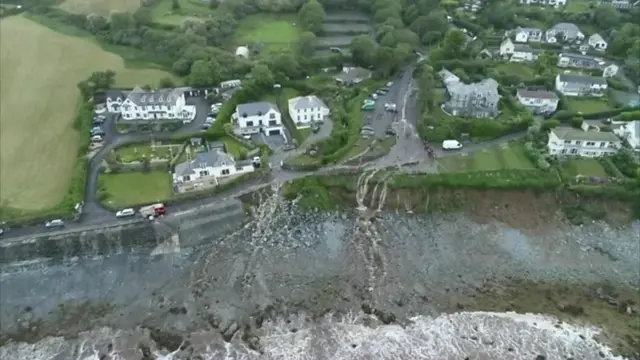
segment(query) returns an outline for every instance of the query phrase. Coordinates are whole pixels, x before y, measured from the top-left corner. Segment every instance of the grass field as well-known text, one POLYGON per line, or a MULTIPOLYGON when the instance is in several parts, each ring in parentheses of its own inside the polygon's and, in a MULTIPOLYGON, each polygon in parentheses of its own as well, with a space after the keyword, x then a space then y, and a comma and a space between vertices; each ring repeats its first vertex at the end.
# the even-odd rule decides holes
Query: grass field
POLYGON ((568 1, 566 6, 565 11, 569 13, 578 13, 585 12, 589 10, 589 4, 591 3, 590 1, 580 0, 576 0, 572 1, 568 1))
POLYGON ((112 174, 104 174, 100 175, 100 183, 108 197, 102 202, 121 209, 132 205, 162 201, 170 197, 172 194, 171 175, 167 172, 161 171, 153 171, 148 173, 135 172, 112 174))
POLYGON ((152 150, 151 144, 135 144, 121 147, 116 150, 116 154, 120 156, 121 161, 125 163, 136 161, 141 161, 141 159, 151 157, 169 160, 181 153, 184 144, 156 144, 152 150))
POLYGON ((502 63, 495 67, 496 70, 501 72, 509 76, 517 76, 524 80, 533 79, 535 76, 533 68, 525 64, 509 62, 510 63, 502 63))
POLYGON ((95 44, 80 38, 60 34, 21 16, 15 16, 0 20, 0 69, 2 76, 0 87, 0 182, 0 204, 24 210, 38 210, 52 207, 62 200, 70 185, 72 168, 76 162, 78 135, 72 127, 79 100, 78 83, 96 70, 113 69, 117 74, 116 79, 118 87, 152 83, 169 74, 158 70, 126 69, 122 58, 103 50, 95 44))
POLYGON ((172 0, 161 0, 154 5, 152 15, 153 21, 158 23, 174 25, 181 25, 186 20, 197 18, 207 18, 215 13, 215 9, 209 8, 208 4, 200 0, 180 0, 180 10, 172 10, 172 0))
POLYGON ((459 155, 445 157, 438 159, 438 168, 440 172, 460 172, 483 171, 491 171, 505 169, 534 169, 534 165, 527 158, 521 145, 512 145, 508 147, 495 147, 467 155, 463 152, 459 155))
POLYGON ((608 103, 606 99, 592 98, 587 98, 583 99, 575 98, 567 98, 567 105, 570 110, 577 112, 581 112, 585 114, 594 113, 610 110, 611 108, 608 103))
POLYGON ((108 17, 112 11, 134 13, 140 6, 140 0, 65 0, 60 6, 61 9, 74 14, 96 14, 108 17))
POLYGON ((261 15, 253 15, 246 18, 241 22, 236 32, 235 45, 251 45, 257 43, 263 43, 263 52, 274 52, 291 49, 292 44, 296 42, 299 36, 300 32, 299 28, 295 25, 296 18, 293 16, 285 16, 261 15))
POLYGON ((607 177, 608 175, 606 171, 599 162, 595 159, 570 159, 567 163, 563 165, 563 170, 567 175, 575 177, 579 175, 586 176, 603 177, 607 177))

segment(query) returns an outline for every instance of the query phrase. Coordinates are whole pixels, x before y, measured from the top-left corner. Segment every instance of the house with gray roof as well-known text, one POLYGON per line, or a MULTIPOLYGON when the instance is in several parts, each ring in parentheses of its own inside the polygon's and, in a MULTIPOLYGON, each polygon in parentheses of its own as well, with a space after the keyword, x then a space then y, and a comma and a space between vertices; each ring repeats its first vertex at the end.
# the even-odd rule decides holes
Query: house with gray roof
POLYGON ((545 38, 546 42, 551 43, 556 43, 559 41, 571 42, 576 41, 580 41, 584 40, 585 36, 578 26, 572 23, 562 22, 555 25, 549 29, 545 33, 545 38))
POLYGON ((277 106, 269 102, 256 102, 241 104, 236 107, 236 110, 232 117, 235 129, 233 130, 239 135, 249 135, 261 133, 268 135, 283 135, 284 131, 281 119, 281 114, 277 106))
POLYGON ((558 56, 557 66, 563 68, 593 69, 603 69, 607 62, 600 58, 589 55, 586 55, 575 53, 562 52, 558 56))
POLYGON ((609 86, 605 78, 573 74, 560 74, 556 76, 555 85, 556 90, 566 96, 585 96, 600 97, 604 95, 608 87, 609 86))
POLYGON ((120 113, 123 120, 181 120, 188 117, 189 113, 185 108, 185 93, 190 88, 180 88, 158 89, 145 90, 138 86, 131 91, 109 90, 106 94, 107 111, 120 113))
POLYGON ((288 110, 290 116, 297 128, 308 128, 315 122, 320 122, 324 120, 324 118, 330 114, 330 109, 321 99, 314 95, 310 95, 306 96, 302 96, 293 98, 288 100, 288 110))
POLYGON ((506 36, 510 37, 514 42, 518 43, 537 42, 541 42, 543 38, 544 31, 538 28, 529 28, 517 27, 516 29, 506 32, 506 36))
POLYGON ((440 74, 445 84, 449 98, 442 106, 442 110, 454 116, 460 116, 478 118, 494 118, 499 114, 498 107, 500 97, 498 91, 498 83, 493 79, 489 78, 473 84, 465 84, 456 77, 447 76, 451 72, 447 71, 441 71, 440 74))
POLYGON ((556 111, 560 100, 558 96, 555 92, 549 91, 533 90, 519 89, 517 92, 516 97, 520 103, 529 109, 533 114, 550 114, 556 111))
POLYGON ((176 165, 173 174, 173 180, 174 184, 194 184, 205 181, 213 181, 216 185, 220 179, 231 176, 244 174, 255 171, 255 166, 250 160, 242 161, 237 161, 230 155, 225 152, 223 148, 215 147, 207 151, 199 153, 192 159, 176 165))
POLYGON ((540 49, 535 49, 530 46, 526 44, 514 44, 512 40, 508 37, 503 40, 500 46, 499 52, 500 56, 512 62, 531 62, 537 60, 540 55, 543 51, 540 49))
POLYGON ((614 155, 622 145, 622 141, 611 132, 589 131, 584 129, 577 129, 569 127, 556 127, 550 132, 547 146, 551 155, 566 156, 598 157, 606 155, 614 155))

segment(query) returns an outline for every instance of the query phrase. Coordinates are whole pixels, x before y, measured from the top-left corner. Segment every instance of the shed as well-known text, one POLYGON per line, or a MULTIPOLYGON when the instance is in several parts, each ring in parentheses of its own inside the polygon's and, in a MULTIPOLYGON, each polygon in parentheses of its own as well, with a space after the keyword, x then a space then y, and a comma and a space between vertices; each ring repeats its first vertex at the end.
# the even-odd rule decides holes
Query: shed
POLYGON ((248 59, 249 57, 250 52, 247 46, 240 46, 236 49, 235 54, 236 56, 240 56, 245 58, 248 59))

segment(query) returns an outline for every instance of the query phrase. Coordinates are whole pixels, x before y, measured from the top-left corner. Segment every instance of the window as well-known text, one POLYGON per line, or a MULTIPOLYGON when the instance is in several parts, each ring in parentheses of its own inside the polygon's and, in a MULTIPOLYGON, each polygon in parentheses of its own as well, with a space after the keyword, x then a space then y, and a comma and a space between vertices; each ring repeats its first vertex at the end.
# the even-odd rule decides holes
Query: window
POLYGON ((274 113, 270 113, 269 118, 271 119, 275 119, 275 117, 276 117, 274 113))
POLYGON ((574 148, 575 149, 571 149, 570 153, 573 154, 577 154, 578 150, 574 148))
POLYGON ((304 118, 305 122, 307 119, 307 115, 305 115, 304 118))
POLYGON ((230 174, 230 170, 228 169, 223 169, 221 172, 222 175, 228 175, 230 174))
POLYGON ((564 140, 564 144, 571 144, 571 140, 564 140))
POLYGON ((190 177, 189 175, 185 175, 184 177, 183 175, 183 181, 190 181, 190 177))
POLYGON ((298 123, 300 120, 300 115, 298 115, 297 117, 298 123))
POLYGON ((567 152, 567 149, 562 149, 561 153, 564 154, 568 153, 567 152))
POLYGON ((576 145, 581 145, 581 141, 576 141, 576 145))
POLYGON ((606 146, 606 142, 601 142, 600 145, 601 149, 602 148, 606 146))
POLYGON ((200 171, 199 175, 202 177, 204 177, 209 176, 209 172, 207 171, 200 171))
POLYGON ((254 124, 253 121, 247 121, 246 124, 247 127, 251 127, 255 125, 254 124))
POLYGON ((587 142, 586 145, 589 146, 595 146, 595 142, 587 142))

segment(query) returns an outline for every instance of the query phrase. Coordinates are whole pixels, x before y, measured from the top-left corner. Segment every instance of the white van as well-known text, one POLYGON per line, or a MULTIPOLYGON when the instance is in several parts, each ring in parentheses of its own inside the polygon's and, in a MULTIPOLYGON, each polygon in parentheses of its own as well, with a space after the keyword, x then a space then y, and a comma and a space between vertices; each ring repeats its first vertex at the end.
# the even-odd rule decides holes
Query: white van
POLYGON ((119 218, 129 217, 135 215, 135 210, 131 208, 127 208, 119 211, 116 213, 116 217, 119 218))
POLYGON ((455 140, 444 140, 442 144, 442 149, 447 150, 453 150, 460 149, 462 148, 462 144, 459 141, 455 140))

